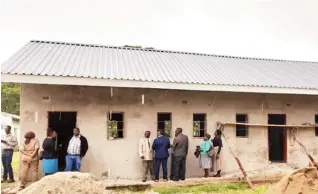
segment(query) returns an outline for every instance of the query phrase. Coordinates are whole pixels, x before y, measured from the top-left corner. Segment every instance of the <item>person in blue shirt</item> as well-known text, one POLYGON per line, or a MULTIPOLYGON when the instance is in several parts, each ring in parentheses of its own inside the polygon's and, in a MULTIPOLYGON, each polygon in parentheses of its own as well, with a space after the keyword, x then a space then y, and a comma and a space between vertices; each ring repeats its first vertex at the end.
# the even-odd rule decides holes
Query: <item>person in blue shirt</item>
POLYGON ((209 139, 210 139, 210 135, 208 134, 207 133, 204 137, 203 141, 200 145, 200 158, 199 162, 201 170, 202 169, 204 169, 205 174, 204 176, 206 179, 209 175, 209 169, 211 169, 212 163, 210 155, 209 157, 209 152, 210 152, 212 148, 211 143, 209 139))
POLYGON ((159 135, 154 141, 152 147, 155 153, 155 181, 158 182, 159 180, 159 175, 160 167, 162 164, 163 174, 163 178, 165 182, 168 180, 167 175, 167 161, 169 156, 169 152, 168 150, 170 147, 170 140, 169 138, 165 136, 165 131, 161 130, 159 131, 159 135))

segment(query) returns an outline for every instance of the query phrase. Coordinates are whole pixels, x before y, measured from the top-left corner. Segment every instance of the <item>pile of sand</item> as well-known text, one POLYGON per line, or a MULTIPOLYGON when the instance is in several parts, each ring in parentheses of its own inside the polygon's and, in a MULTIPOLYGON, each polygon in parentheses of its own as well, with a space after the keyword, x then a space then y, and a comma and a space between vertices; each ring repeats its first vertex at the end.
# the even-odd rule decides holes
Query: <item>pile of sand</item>
POLYGON ((73 172, 62 172, 49 176, 47 176, 36 182, 31 185, 25 189, 19 192, 19 194, 75 194, 99 194, 108 193, 103 186, 101 182, 96 180, 94 177, 87 173, 73 172))
POLYGON ((318 172, 317 168, 313 167, 309 167, 305 168, 299 169, 288 175, 284 177, 272 188, 268 191, 267 190, 267 194, 318 194, 318 172))

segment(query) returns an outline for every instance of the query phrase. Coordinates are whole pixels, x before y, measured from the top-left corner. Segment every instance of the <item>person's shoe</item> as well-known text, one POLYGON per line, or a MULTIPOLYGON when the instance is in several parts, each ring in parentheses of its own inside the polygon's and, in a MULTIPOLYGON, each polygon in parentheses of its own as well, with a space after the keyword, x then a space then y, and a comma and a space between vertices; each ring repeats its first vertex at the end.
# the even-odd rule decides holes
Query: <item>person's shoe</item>
POLYGON ((178 179, 172 179, 173 181, 178 182, 180 180, 178 179))
POLYGON ((11 179, 7 182, 10 183, 14 183, 16 181, 13 179, 11 179))
POLYGON ((215 177, 221 177, 221 171, 219 170, 216 175, 212 176, 215 177))
POLYGON ((221 177, 220 173, 216 173, 218 174, 211 176, 214 177, 221 177))
POLYGON ((153 180, 156 182, 159 182, 159 180, 157 179, 153 180))
POLYGON ((169 180, 165 178, 164 180, 163 178, 164 182, 167 182, 169 180))
POLYGON ((146 182, 146 179, 142 179, 142 182, 146 182))
POLYGON ((8 180, 4 179, 0 181, 2 182, 0 183, 3 183, 8 182, 6 181, 8 180))

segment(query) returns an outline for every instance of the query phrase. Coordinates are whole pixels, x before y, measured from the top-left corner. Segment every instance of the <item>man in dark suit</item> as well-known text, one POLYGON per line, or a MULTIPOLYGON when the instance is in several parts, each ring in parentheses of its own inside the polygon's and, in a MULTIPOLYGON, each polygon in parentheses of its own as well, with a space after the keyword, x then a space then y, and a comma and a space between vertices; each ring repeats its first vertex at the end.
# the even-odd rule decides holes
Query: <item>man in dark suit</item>
POLYGON ((172 147, 174 155, 172 156, 174 157, 172 161, 173 161, 173 179, 174 181, 185 180, 186 166, 186 158, 188 154, 188 147, 189 149, 188 142, 189 144, 188 136, 182 134, 182 128, 177 128, 175 132, 175 137, 173 141, 173 147, 172 147))
POLYGON ((163 177, 164 181, 167 181, 168 180, 167 173, 167 162, 169 155, 168 149, 170 148, 170 142, 169 138, 165 136, 165 132, 166 131, 162 130, 160 132, 159 130, 159 135, 154 141, 152 147, 155 153, 155 181, 158 182, 159 180, 159 175, 160 167, 162 164, 163 172, 163 177))

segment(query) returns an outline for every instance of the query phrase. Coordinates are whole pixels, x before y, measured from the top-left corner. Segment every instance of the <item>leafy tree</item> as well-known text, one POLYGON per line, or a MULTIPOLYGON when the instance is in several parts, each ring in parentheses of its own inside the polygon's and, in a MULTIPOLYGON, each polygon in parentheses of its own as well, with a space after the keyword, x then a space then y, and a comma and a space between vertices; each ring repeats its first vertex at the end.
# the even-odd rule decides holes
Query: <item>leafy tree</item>
POLYGON ((118 136, 118 121, 112 120, 114 121, 108 121, 108 123, 110 134, 110 138, 117 138, 118 136))
POLYGON ((20 84, 12 83, 1 83, 1 111, 17 115, 19 115, 20 109, 20 84))

